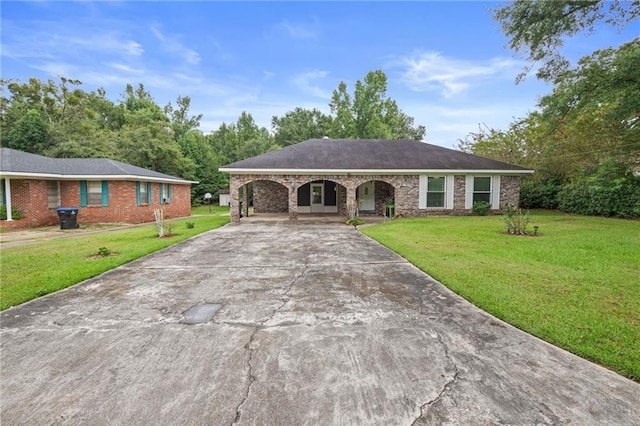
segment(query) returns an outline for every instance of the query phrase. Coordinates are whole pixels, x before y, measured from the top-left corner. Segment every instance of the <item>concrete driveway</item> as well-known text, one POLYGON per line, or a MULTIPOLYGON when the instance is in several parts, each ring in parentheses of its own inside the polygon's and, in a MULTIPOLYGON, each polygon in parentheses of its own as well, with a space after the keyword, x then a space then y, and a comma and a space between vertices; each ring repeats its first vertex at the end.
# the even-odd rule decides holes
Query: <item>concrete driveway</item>
POLYGON ((434 424, 640 424, 640 385, 538 340, 480 311, 393 253, 346 226, 333 225, 246 224, 226 226, 127 265, 69 289, 1 313, 1 425, 84 424, 296 425, 300 424, 391 425, 434 424))

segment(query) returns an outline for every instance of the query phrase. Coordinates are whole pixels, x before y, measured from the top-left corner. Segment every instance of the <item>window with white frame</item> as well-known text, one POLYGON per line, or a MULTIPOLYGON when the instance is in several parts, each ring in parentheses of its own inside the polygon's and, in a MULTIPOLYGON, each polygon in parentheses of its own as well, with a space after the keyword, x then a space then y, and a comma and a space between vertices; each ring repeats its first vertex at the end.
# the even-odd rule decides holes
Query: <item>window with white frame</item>
POLYGON ((492 203, 491 191, 492 187, 491 180, 491 176, 477 176, 473 178, 473 197, 472 199, 473 203, 483 201, 488 203, 492 203))
POLYGON ((427 180, 426 208, 445 208, 445 202, 446 184, 444 175, 440 177, 436 177, 428 176, 427 180))
POLYGON ((139 185, 139 196, 140 204, 143 205, 149 204, 148 182, 140 182, 139 185))
POLYGON ((56 208, 61 206, 60 187, 60 181, 46 181, 46 185, 48 202, 48 208, 56 208))
POLYGON ((102 181, 87 181, 87 205, 102 205, 102 181))

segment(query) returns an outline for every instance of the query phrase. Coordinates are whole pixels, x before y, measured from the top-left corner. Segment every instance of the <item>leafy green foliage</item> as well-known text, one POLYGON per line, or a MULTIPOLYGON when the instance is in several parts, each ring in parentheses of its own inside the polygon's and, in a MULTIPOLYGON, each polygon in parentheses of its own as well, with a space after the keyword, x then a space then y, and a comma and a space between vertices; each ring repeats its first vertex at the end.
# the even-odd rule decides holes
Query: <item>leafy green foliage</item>
POLYGON ((507 229, 507 233, 517 235, 527 235, 527 229, 530 219, 530 215, 529 210, 523 213, 521 209, 517 208, 511 204, 507 204, 502 211, 507 229))
POLYGON ((559 194, 559 208, 564 211, 588 215, 603 216, 609 217, 614 216, 625 218, 640 218, 640 177, 628 172, 625 166, 612 162, 606 162, 595 170, 593 174, 565 185, 559 194))
POLYGON ((274 141, 278 146, 283 147, 298 143, 310 139, 317 138, 321 138, 330 134, 332 123, 332 117, 324 114, 316 109, 310 110, 298 107, 292 111, 288 112, 282 117, 274 116, 272 119, 272 128, 274 131, 274 141))
MULTIPOLYGON (((12 219, 18 220, 23 218, 23 216, 20 212, 16 207, 12 207, 11 211, 12 215, 12 219)), ((5 205, 0 205, 0 220, 7 220, 7 206, 5 205)))
POLYGON ((474 215, 479 216, 486 216, 489 212, 491 208, 491 204, 489 202, 483 201, 477 201, 473 203, 472 207, 472 211, 474 215))
MULTIPOLYGON (((509 39, 509 45, 514 51, 523 52, 531 63, 543 62, 537 73, 537 77, 552 82, 568 68, 569 63, 559 52, 566 37, 575 35, 581 32, 592 32, 598 22, 604 22, 616 28, 622 28, 640 15, 640 2, 619 0, 556 0, 552 1, 534 0, 516 0, 494 11, 494 18, 500 22, 503 32, 509 39)), ((529 72, 532 67, 527 67, 521 75, 520 79, 529 72)))
POLYGON ((562 187, 557 178, 549 177, 551 178, 538 179, 530 178, 521 180, 519 205, 526 208, 558 209, 558 194, 562 187))

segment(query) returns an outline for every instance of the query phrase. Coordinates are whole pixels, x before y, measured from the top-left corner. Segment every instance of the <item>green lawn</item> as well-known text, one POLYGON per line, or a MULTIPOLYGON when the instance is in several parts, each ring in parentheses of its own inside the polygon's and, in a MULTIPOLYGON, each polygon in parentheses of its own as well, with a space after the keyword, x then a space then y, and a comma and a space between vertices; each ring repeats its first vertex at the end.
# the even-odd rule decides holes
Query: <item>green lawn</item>
POLYGON ((448 287, 484 310, 536 336, 635 380, 640 380, 640 221, 586 217, 533 211, 531 225, 539 225, 539 237, 505 235, 502 217, 443 217, 403 219, 363 228, 363 232, 398 253, 448 287))
POLYGON ((35 298, 62 289, 136 259, 204 232, 221 226, 229 222, 229 209, 213 206, 211 215, 207 207, 193 209, 193 217, 168 222, 173 225, 173 236, 166 238, 159 238, 154 224, 81 236, 58 239, 2 249, 0 263, 0 311, 35 298), (116 255, 100 257, 95 256, 103 246, 116 255), (187 222, 193 223, 193 228, 187 228, 187 222))

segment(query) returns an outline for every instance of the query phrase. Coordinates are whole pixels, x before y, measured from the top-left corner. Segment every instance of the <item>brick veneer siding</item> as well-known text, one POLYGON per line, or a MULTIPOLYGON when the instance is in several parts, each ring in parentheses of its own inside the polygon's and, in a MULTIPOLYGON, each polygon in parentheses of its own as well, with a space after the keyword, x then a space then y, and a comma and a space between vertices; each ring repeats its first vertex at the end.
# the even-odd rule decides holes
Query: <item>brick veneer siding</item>
POLYGON ((253 202, 254 212, 259 213, 282 213, 288 211, 288 188, 274 181, 261 180, 253 182, 253 202))
MULTIPOLYGON (((254 206, 257 199, 260 212, 275 212, 267 207, 276 206, 281 211, 288 212, 290 219, 295 220, 298 214, 297 209, 297 189, 304 184, 319 180, 329 180, 338 184, 337 191, 338 213, 345 216, 354 211, 356 204, 356 189, 363 183, 374 180, 376 191, 376 212, 381 211, 384 198, 393 197, 395 205, 395 215, 400 216, 461 215, 470 214, 471 210, 465 208, 466 186, 466 175, 454 175, 453 204, 453 209, 420 209, 418 204, 419 200, 419 175, 253 175, 231 175, 230 184, 232 222, 240 221, 238 206, 239 199, 238 190, 248 184, 254 182, 254 206), (270 187, 278 192, 269 196, 264 193, 270 187), (284 193, 288 193, 288 208, 284 208, 284 193), (256 187, 259 195, 255 197, 256 187)), ((501 176, 500 195, 500 207, 510 203, 518 206, 520 176, 501 176)))
MULTIPOLYGON (((80 207, 80 181, 60 181, 60 189, 61 207, 79 207, 77 221, 80 225, 84 223, 141 223, 154 221, 153 209, 163 208, 166 219, 191 216, 191 200, 190 185, 178 184, 173 183, 171 187, 172 197, 171 203, 160 204, 160 191, 158 183, 151 183, 152 204, 138 206, 136 200, 136 181, 108 181, 108 207, 92 206, 80 207)), ((54 225, 60 222, 55 208, 48 208, 46 181, 40 180, 12 179, 11 184, 12 205, 17 208, 25 219, 10 221, 2 221, 2 226, 14 228, 21 228, 54 225)))

